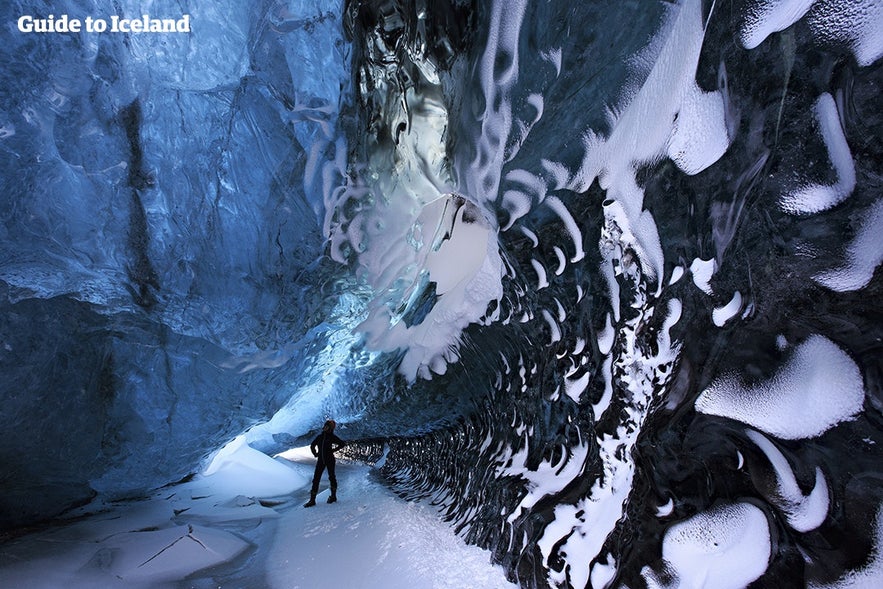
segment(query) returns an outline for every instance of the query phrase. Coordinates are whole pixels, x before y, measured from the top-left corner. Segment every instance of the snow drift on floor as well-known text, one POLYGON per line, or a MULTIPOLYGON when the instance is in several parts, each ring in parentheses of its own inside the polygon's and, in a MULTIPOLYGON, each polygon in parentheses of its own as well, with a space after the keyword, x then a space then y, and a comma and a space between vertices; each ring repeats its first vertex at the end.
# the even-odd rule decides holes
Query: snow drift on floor
POLYGON ((501 567, 491 565, 489 553, 467 544, 442 522, 430 505, 403 501, 377 482, 369 466, 338 461, 339 503, 327 505, 327 476, 316 508, 303 509, 314 464, 307 451, 291 452, 272 460, 243 444, 237 444, 207 471, 213 474, 162 491, 149 500, 106 506, 103 511, 76 518, 66 525, 31 533, 0 545, 0 587, 83 589, 87 588, 238 587, 277 589, 344 587, 368 589, 465 587, 478 589, 511 587, 501 567))

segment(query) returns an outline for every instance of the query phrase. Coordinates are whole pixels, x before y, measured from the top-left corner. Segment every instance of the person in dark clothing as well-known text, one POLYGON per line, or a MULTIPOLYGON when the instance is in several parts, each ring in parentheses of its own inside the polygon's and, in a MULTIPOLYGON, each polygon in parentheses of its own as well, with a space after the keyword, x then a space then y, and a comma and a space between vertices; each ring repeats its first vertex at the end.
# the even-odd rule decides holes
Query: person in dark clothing
POLYGON ((309 501, 303 507, 310 507, 317 505, 315 501, 319 486, 322 473, 327 467, 331 493, 328 499, 328 503, 336 502, 337 479, 335 473, 335 458, 334 453, 344 447, 345 443, 333 433, 337 423, 332 420, 326 420, 322 432, 314 440, 310 446, 311 451, 318 460, 315 469, 309 501))

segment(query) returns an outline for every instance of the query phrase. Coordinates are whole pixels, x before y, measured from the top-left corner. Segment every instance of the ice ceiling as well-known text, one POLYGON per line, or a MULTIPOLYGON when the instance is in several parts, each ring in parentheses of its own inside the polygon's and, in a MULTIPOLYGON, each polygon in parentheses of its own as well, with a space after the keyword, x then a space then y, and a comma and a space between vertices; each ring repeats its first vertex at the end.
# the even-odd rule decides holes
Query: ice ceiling
POLYGON ((883 390, 883 309, 878 266, 883 259, 883 119, 880 108, 883 2, 878 0, 448 1, 83 1, 5 3, 0 9, 4 79, 0 89, 0 388, 0 524, 9 530, 47 519, 94 497, 133 497, 193 474, 214 450, 238 435, 268 454, 301 442, 332 415, 365 460, 379 460, 390 484, 406 497, 429 497, 469 540, 488 549, 524 587, 864 587, 883 580, 883 390), (192 34, 20 34, 12 26, 19 14, 177 16, 189 12, 192 34))

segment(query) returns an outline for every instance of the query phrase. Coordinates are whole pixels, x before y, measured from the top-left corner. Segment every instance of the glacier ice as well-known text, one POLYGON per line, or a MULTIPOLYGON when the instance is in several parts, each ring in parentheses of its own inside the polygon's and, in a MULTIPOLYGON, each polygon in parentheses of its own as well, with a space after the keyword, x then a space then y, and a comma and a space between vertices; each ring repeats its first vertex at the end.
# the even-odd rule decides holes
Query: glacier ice
MULTIPOLYGON (((312 353, 339 327, 315 319, 331 310, 325 295, 338 291, 335 268, 322 261, 321 194, 314 193, 305 175, 310 165, 339 163, 315 145, 333 145, 344 137, 335 124, 347 70, 342 44, 327 43, 331 32, 342 42, 339 20, 323 16, 337 5, 321 8, 284 34, 259 19, 272 16, 269 4, 258 11, 239 5, 205 4, 191 14, 206 38, 199 44, 189 37, 95 35, 16 37, 4 46, 6 88, 0 108, 16 130, 3 144, 4 191, 2 257, 4 356, 4 428, 43 431, 42 440, 23 440, 2 449, 6 475, 3 522, 24 522, 39 513, 53 514, 98 492, 125 496, 186 477, 210 451, 286 404, 295 376, 313 363, 312 353), (312 75, 316 61, 303 62, 304 50, 287 48, 307 42, 329 61, 321 79, 312 75), (60 446, 69 468, 54 473, 48 468, 60 446), (28 501, 35 487, 43 489, 41 501, 28 501)), ((98 15, 118 9, 126 13, 181 11, 176 3, 58 3, 53 10, 98 15)), ((9 3, 2 8, 4 21, 29 3, 9 3)))
POLYGON ((859 290, 867 286, 873 277, 875 270, 883 260, 883 245, 879 239, 880 231, 883 226, 883 202, 877 201, 866 211, 854 238, 846 247, 844 264, 834 269, 820 271, 814 278, 816 282, 833 290, 843 292, 859 290))
POLYGON ((649 568, 645 573, 649 587, 718 587, 722 589, 736 589, 747 586, 765 572, 772 546, 768 522, 763 511, 750 503, 738 503, 730 505, 724 505, 698 514, 670 528, 663 541, 662 558, 673 569, 674 583, 669 584, 661 580, 649 568))
MULTIPOLYGON (((295 493, 302 481, 267 456, 302 443, 327 416, 338 419, 353 456, 374 464, 387 484, 406 498, 426 498, 464 539, 485 548, 522 587, 851 586, 880 581, 881 340, 880 301, 881 224, 880 1, 760 0, 625 3, 381 0, 189 4, 193 33, 180 36, 30 36, 4 31, 0 126, 0 363, 3 367, 0 522, 11 530, 53 517, 77 504, 137 497, 209 470, 168 493, 197 492, 175 504, 200 522, 156 530, 157 543, 216 542, 232 560, 241 544, 198 527, 215 517, 281 519, 259 501, 269 493, 295 493), (223 504, 197 499, 209 483, 228 488, 223 504)), ((174 1, 53 2, 52 10, 77 14, 181 12, 174 1)), ((0 7, 2 23, 34 4, 18 0, 0 7)), ((268 576, 284 584, 288 570, 268 576)))
POLYGON ((785 458, 772 442, 758 432, 748 431, 747 435, 764 453, 770 461, 776 472, 777 483, 776 492, 770 497, 770 501, 779 506, 785 514, 789 525, 796 530, 802 532, 807 532, 819 527, 827 517, 830 504, 830 497, 828 487, 823 473, 817 466, 816 471, 815 483, 810 493, 804 497, 793 473, 785 458))
POLYGON ((781 369, 767 381, 747 388, 729 375, 723 375, 700 394, 696 401, 696 409, 703 413, 732 418, 784 439, 795 439, 817 437, 843 421, 853 419, 861 412, 865 396, 860 369, 851 358, 831 341, 821 336, 812 336, 798 346, 781 369))
POLYGON ((819 97, 814 109, 825 144, 837 175, 837 181, 832 186, 809 185, 783 197, 781 205, 786 211, 794 213, 816 213, 833 207, 849 196, 854 188, 856 180, 853 162, 848 145, 842 131, 836 105, 832 96, 826 93, 819 97))

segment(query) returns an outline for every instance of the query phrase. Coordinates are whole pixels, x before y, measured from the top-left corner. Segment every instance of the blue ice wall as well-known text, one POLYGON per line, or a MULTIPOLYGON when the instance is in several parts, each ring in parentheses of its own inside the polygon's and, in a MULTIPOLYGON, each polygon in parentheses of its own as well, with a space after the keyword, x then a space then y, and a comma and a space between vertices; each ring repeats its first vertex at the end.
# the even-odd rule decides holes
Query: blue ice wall
POLYGON ((353 318, 330 318, 338 268, 323 261, 323 183, 333 182, 345 144, 337 128, 337 112, 351 83, 338 3, 150 2, 7 2, 1 7, 3 82, 0 92, 0 202, 0 331, 2 500, 0 511, 4 525, 45 517, 101 492, 114 496, 135 494, 192 474, 205 455, 252 424, 266 419, 288 400, 313 351, 324 347, 328 335, 353 318), (107 17, 113 14, 180 18, 183 9, 191 15, 194 32, 180 35, 68 34, 25 35, 14 29, 19 14, 107 17))

